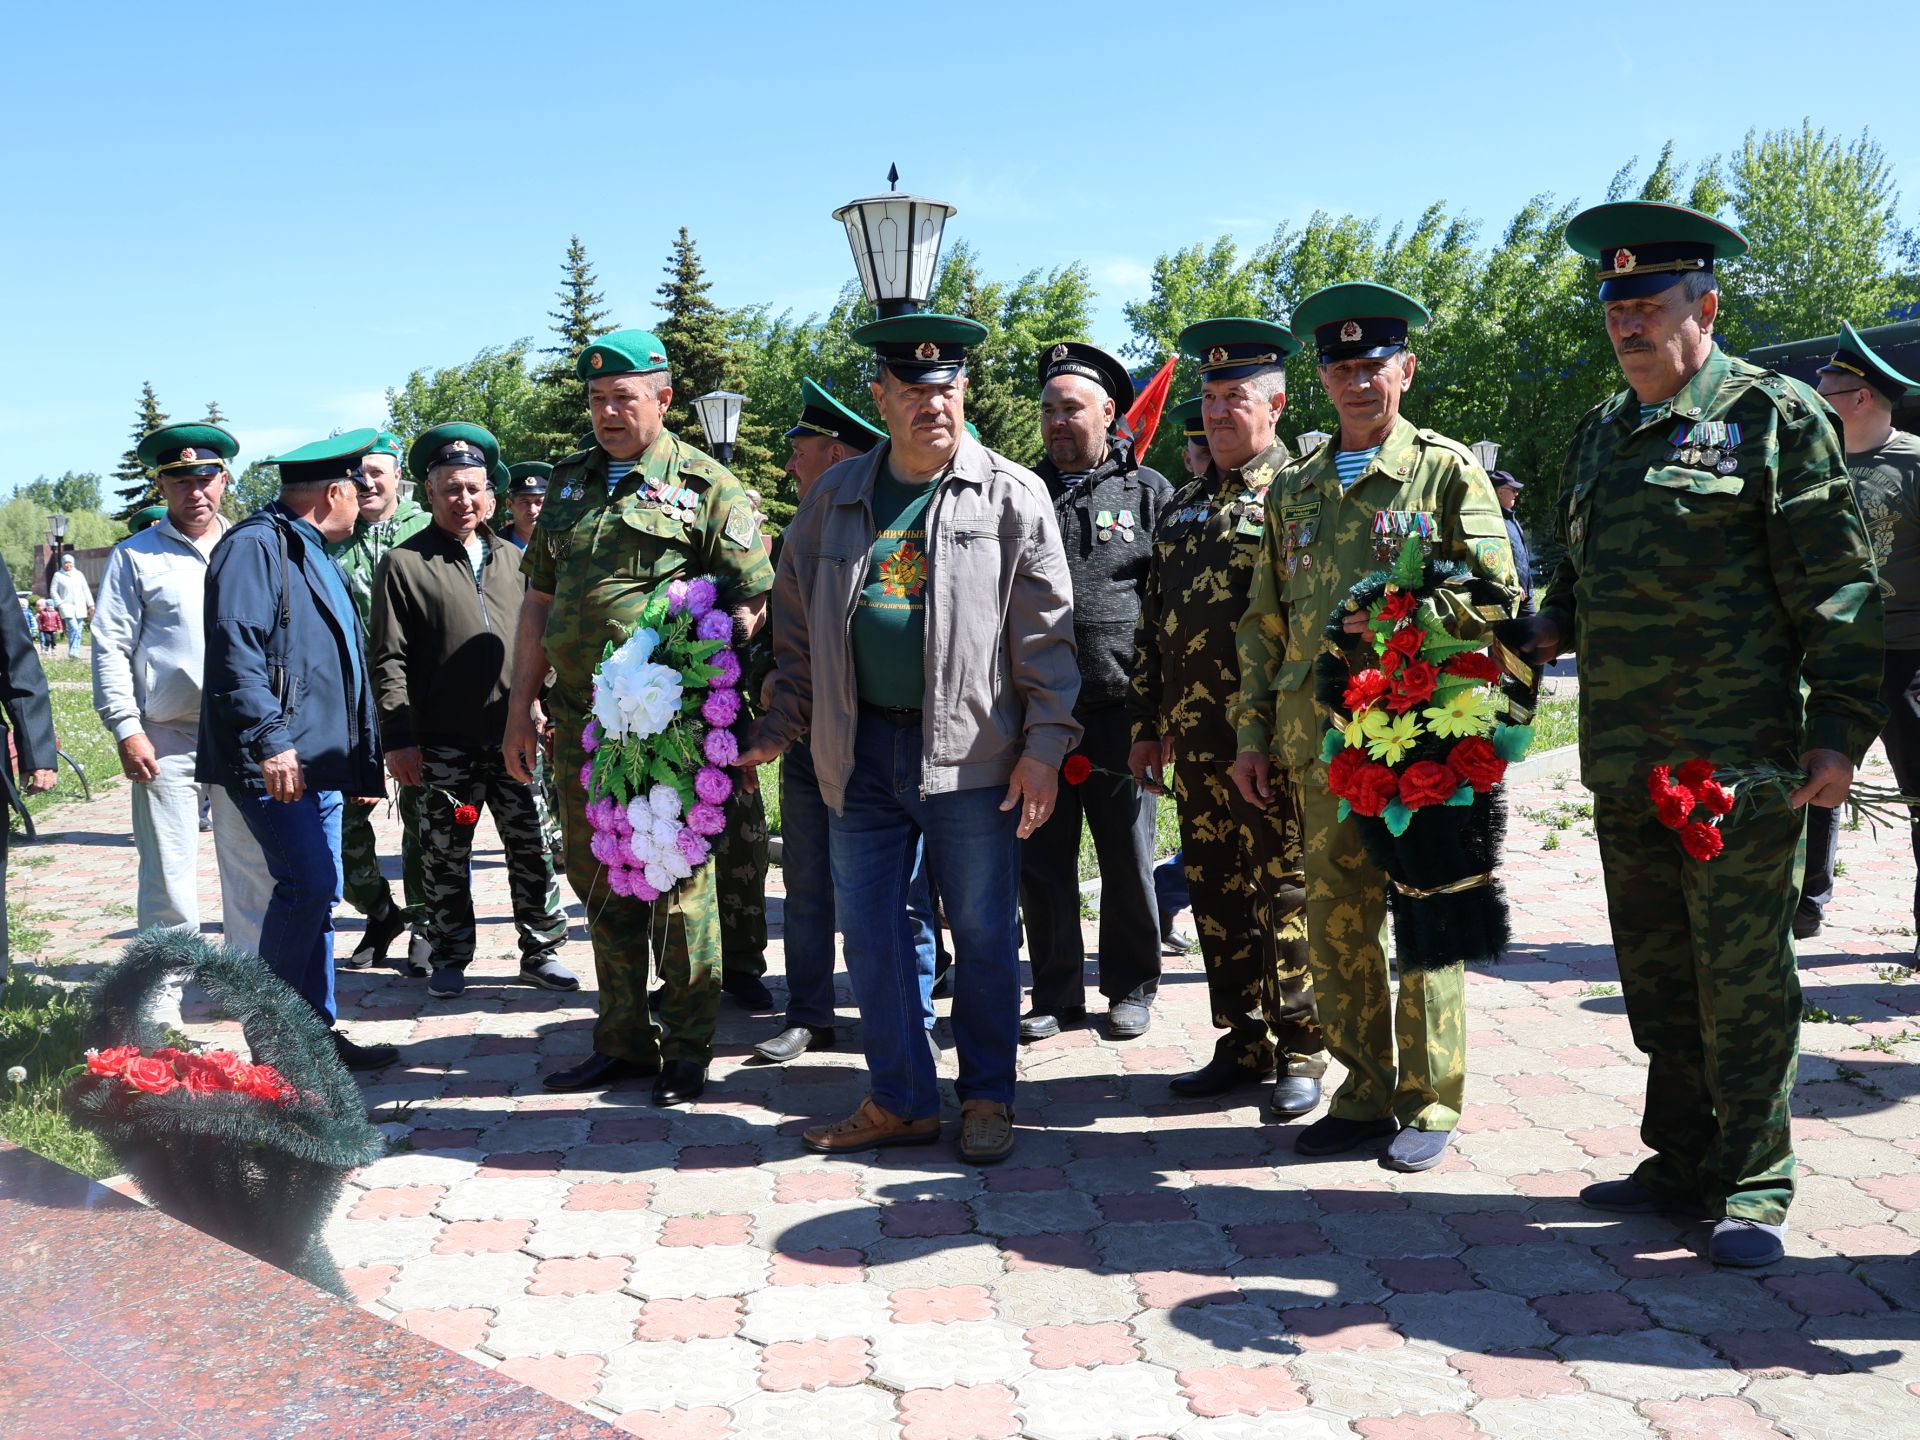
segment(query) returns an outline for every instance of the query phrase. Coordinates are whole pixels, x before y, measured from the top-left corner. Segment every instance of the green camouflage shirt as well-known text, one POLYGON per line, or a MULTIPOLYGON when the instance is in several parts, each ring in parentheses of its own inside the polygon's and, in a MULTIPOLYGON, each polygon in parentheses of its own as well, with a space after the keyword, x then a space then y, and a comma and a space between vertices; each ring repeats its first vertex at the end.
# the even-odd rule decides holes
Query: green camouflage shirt
POLYGON ((739 482, 717 461, 664 429, 610 496, 608 489, 608 455, 597 445, 567 456, 551 472, 547 500, 521 565, 529 590, 552 596, 544 645, 562 702, 584 709, 606 641, 617 637, 616 626, 631 626, 650 591, 671 578, 708 575, 719 585, 721 606, 732 610, 771 589, 773 573, 752 506, 739 482))
POLYGON ((1885 615, 1885 645, 1890 649, 1907 650, 1920 649, 1920 438, 1896 429, 1880 447, 1868 452, 1848 453, 1846 459, 1857 503, 1873 553, 1885 615))
POLYGON ((431 523, 431 514, 410 498, 402 498, 386 520, 373 523, 357 522, 353 533, 346 539, 327 546, 326 551, 340 566, 346 577, 349 591, 364 628, 370 628, 373 588, 379 563, 389 550, 423 530, 431 523))
POLYGON ((1464 445, 1400 417, 1355 483, 1343 489, 1335 464, 1336 443, 1330 441, 1285 470, 1267 494, 1265 537, 1247 605, 1236 630, 1239 684, 1231 717, 1238 751, 1272 753, 1287 770, 1303 774, 1319 757, 1330 717, 1316 702, 1314 668, 1332 612, 1356 582, 1384 566, 1374 542, 1376 518, 1385 511, 1430 517, 1436 559, 1463 561, 1477 574, 1510 589, 1513 599, 1497 613, 1476 613, 1451 596, 1453 631, 1468 639, 1511 611, 1520 591, 1502 511, 1487 475, 1464 445))
POLYGON ((1866 535, 1852 497, 1842 450, 1825 406, 1804 385, 1725 354, 1716 347, 1701 370, 1643 421, 1634 392, 1624 389, 1583 417, 1563 467, 1557 529, 1566 552, 1538 606, 1578 655, 1582 778, 1591 789, 1624 792, 1642 786, 1651 766, 1698 757, 1720 764, 1794 763, 1806 748, 1832 748, 1858 761, 1881 727, 1882 609, 1866 535))
POLYGON ((1168 735, 1180 737, 1180 754, 1191 761, 1231 762, 1233 741, 1226 713, 1237 687, 1238 670, 1233 648, 1233 629, 1243 609, 1260 547, 1267 490, 1285 460, 1286 452, 1277 444, 1261 451, 1239 470, 1217 469, 1175 491, 1160 513, 1135 636, 1135 655, 1128 702, 1134 742, 1168 735))

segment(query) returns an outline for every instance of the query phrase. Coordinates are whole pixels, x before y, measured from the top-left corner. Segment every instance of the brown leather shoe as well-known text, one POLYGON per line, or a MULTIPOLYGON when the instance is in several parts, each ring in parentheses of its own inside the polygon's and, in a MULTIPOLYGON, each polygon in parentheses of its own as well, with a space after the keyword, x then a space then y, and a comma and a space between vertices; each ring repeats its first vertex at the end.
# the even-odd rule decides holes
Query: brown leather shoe
POLYGON ((993 1164, 1004 1160, 1012 1151, 1014 1140, 1014 1111, 1010 1105, 983 1099, 972 1099, 961 1103, 962 1118, 958 1152, 960 1159, 973 1164, 993 1164))
POLYGON ((939 1139, 939 1120, 937 1116, 909 1120, 891 1113, 868 1097, 852 1115, 833 1124, 811 1128, 802 1133, 803 1144, 818 1153, 833 1154, 893 1146, 928 1144, 939 1139))

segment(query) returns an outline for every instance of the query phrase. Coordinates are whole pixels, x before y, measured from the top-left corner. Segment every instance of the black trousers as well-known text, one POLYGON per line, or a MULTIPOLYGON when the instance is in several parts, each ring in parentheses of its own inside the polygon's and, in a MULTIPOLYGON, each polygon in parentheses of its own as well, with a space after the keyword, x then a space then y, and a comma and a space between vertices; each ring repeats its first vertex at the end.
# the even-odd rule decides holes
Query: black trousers
POLYGON ((1107 774, 1095 773, 1077 787, 1062 781, 1053 815, 1021 845, 1020 895, 1031 969, 1033 1009, 1048 1013, 1085 1007, 1085 953, 1080 928, 1078 866, 1082 821, 1093 838, 1101 878, 1098 954, 1100 992, 1111 1002, 1134 997, 1150 1001, 1156 993, 1161 970, 1160 931, 1153 886, 1154 799, 1126 778, 1131 725, 1123 707, 1114 705, 1080 715, 1085 731, 1079 752, 1107 774))
MULTIPOLYGON (((1881 736, 1901 793, 1920 796, 1920 713, 1915 710, 1915 690, 1920 684, 1920 650, 1887 650, 1880 698, 1890 714, 1881 736)), ((1808 806, 1805 873, 1801 892, 1800 911, 1819 916, 1832 898, 1839 833, 1836 809, 1808 806)), ((1917 866, 1913 906, 1916 925, 1920 925, 1920 817, 1911 822, 1911 845, 1917 866)))

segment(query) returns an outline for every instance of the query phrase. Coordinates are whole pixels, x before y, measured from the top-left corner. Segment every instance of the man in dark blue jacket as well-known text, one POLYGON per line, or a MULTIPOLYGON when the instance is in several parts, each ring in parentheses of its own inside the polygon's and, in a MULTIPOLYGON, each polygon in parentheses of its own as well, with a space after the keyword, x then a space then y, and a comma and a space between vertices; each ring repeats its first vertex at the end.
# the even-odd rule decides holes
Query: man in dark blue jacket
MULTIPOLYGON (((276 885, 261 928, 260 954, 272 970, 312 1005, 331 1029, 335 1024, 332 912, 341 897, 340 828, 342 796, 382 795, 384 780, 360 623, 344 577, 323 547, 352 533, 360 495, 368 486, 359 464, 379 433, 367 428, 313 443, 277 458, 282 486, 277 500, 233 528, 212 554, 205 592, 206 653, 196 779, 225 787, 260 845, 276 885)), ((394 1046, 356 1046, 336 1028, 332 1035, 341 1060, 351 1069, 376 1070, 398 1059, 394 1046)))

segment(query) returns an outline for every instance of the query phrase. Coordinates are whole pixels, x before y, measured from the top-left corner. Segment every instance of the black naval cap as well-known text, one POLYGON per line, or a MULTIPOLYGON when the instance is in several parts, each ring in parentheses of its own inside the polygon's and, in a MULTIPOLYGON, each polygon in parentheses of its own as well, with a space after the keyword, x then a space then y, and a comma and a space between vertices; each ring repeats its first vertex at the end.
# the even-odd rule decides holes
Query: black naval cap
POLYGON ((1593 206, 1571 219, 1564 234, 1571 249, 1598 263, 1599 298, 1603 303, 1649 296, 1668 289, 1692 273, 1712 274, 1715 262, 1746 254, 1748 242, 1739 232, 1705 214, 1686 207, 1659 202, 1625 201, 1593 206))
POLYGON ((1117 417, 1131 406, 1135 397, 1135 387, 1131 376, 1122 363, 1114 357, 1090 344, 1067 341, 1041 347, 1038 370, 1041 387, 1058 375, 1071 375, 1086 379, 1103 389, 1114 402, 1117 417))
POLYGON ((509 480, 507 487, 508 498, 537 495, 543 496, 547 494, 552 465, 546 462, 529 461, 516 463, 508 468, 509 480))
POLYGON ((1849 374, 1859 379, 1896 405, 1908 395, 1920 389, 1920 384, 1891 367, 1871 349, 1850 322, 1843 322, 1839 343, 1829 361, 1815 372, 1821 374, 1849 374))
POLYGON ((906 384, 946 384, 963 372, 967 349, 985 337, 987 327, 963 317, 930 313, 912 313, 873 321, 852 332, 854 341, 872 347, 879 362, 906 384))
POLYGON ((837 400, 822 386, 810 378, 803 378, 801 388, 802 409, 799 418, 785 433, 786 438, 793 439, 811 435, 823 437, 845 445, 858 453, 866 453, 887 436, 837 400))

